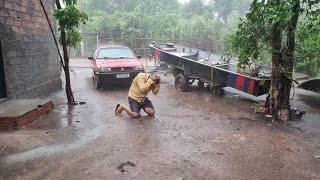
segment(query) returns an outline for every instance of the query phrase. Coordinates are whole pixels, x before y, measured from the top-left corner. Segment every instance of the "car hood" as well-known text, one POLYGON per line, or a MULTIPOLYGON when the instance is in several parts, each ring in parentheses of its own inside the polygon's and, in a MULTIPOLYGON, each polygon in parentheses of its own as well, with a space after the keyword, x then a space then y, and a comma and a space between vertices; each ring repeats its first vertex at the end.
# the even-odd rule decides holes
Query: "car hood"
POLYGON ((105 67, 109 68, 126 67, 135 67, 140 66, 142 65, 140 61, 136 59, 115 59, 113 60, 96 60, 97 67, 105 67))

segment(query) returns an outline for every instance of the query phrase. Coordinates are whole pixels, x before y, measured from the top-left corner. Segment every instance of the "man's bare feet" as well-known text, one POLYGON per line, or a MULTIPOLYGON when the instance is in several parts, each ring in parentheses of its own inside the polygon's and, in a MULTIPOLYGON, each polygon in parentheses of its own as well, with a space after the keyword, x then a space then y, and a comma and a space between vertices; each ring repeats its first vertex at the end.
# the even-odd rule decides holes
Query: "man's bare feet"
POLYGON ((121 106, 120 104, 117 104, 115 110, 115 114, 117 115, 121 114, 121 111, 119 110, 121 106))

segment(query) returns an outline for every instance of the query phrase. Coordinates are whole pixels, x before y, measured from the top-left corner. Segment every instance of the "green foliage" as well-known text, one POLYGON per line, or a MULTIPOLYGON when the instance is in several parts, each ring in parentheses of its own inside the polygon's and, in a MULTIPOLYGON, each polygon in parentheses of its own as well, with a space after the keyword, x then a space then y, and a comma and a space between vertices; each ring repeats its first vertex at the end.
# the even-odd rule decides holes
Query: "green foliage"
MULTIPOLYGON (((286 40, 286 32, 290 26, 291 10, 294 0, 288 1, 259 1, 255 0, 251 5, 250 10, 247 14, 245 19, 242 19, 235 34, 233 34, 229 40, 233 49, 239 56, 239 66, 246 65, 249 61, 254 60, 260 62, 264 62, 271 57, 272 50, 271 45, 271 38, 272 28, 275 23, 282 31, 283 38, 282 45, 283 45, 282 49, 285 50, 286 40)), ((301 5, 304 9, 301 10, 305 17, 299 22, 296 41, 295 56, 294 66, 296 70, 302 70, 311 74, 312 75, 319 73, 319 42, 318 44, 320 25, 318 15, 318 8, 314 8, 315 5, 319 5, 319 1, 306 1, 301 5), (310 9, 311 6, 315 9, 310 9)))
POLYGON ((190 0, 190 2, 183 7, 183 11, 185 15, 185 17, 189 18, 195 15, 202 16, 207 15, 209 14, 211 9, 210 8, 209 6, 206 6, 204 0, 190 0))
POLYGON ((304 17, 303 17, 298 26, 297 35, 296 55, 295 62, 296 67, 295 67, 297 71, 307 72, 312 76, 316 76, 314 75, 320 74, 320 20, 318 19, 315 20, 304 17))
MULTIPOLYGON (((202 40, 209 39, 219 43, 226 42, 227 34, 235 31, 238 17, 242 15, 239 11, 243 12, 247 10, 245 8, 233 7, 227 19, 230 19, 230 23, 224 23, 221 18, 216 16, 216 12, 214 12, 212 5, 205 0, 192 0, 187 4, 183 5, 178 2, 178 0, 111 0, 107 1, 103 0, 84 0, 84 11, 89 14, 89 20, 86 26, 86 32, 98 32, 102 31, 111 33, 134 34, 141 37, 150 37, 161 40, 172 38, 176 42, 182 39, 198 39, 202 40)), ((247 2, 244 4, 249 4, 252 0, 241 0, 241 2, 247 2)), ((125 37, 129 41, 131 37, 125 37)), ((214 46, 220 46, 215 43, 214 46)), ((237 3, 233 3, 234 7, 237 3)), ((220 54, 224 52, 216 52, 220 54)))
MULTIPOLYGON (((225 52, 235 54, 239 55, 240 63, 244 65, 251 61, 256 61, 262 64, 268 63, 271 58, 270 35, 272 24, 277 23, 284 29, 287 29, 293 0, 286 1, 280 0, 278 5, 275 1, 257 0, 250 6, 252 0, 190 0, 190 2, 184 5, 181 4, 176 0, 83 0, 84 11, 89 15, 88 23, 85 27, 87 32, 98 32, 103 31, 113 33, 120 33, 125 34, 124 38, 129 42, 132 38, 132 34, 142 37, 150 37, 162 40, 169 39, 171 36, 176 43, 181 39, 210 39, 215 42, 224 42, 225 52), (244 16, 248 11, 248 15, 244 16)), ((295 68, 299 71, 306 71, 313 75, 319 73, 319 45, 320 39, 318 34, 320 26, 319 19, 315 10, 320 0, 304 0, 303 13, 307 18, 301 18, 297 31, 295 59, 295 68)), ((285 44, 285 37, 282 44, 285 44)), ((286 35, 283 31, 283 37, 286 35)))
POLYGON ((209 3, 212 11, 216 12, 219 17, 227 24, 228 21, 233 11, 238 11, 238 13, 242 16, 245 14, 248 9, 250 5, 251 1, 245 0, 210 0, 209 3))
MULTIPOLYGON (((80 24, 81 23, 85 24, 88 17, 85 13, 78 10, 76 6, 77 0, 64 0, 66 7, 61 9, 56 9, 54 13, 54 17, 57 19, 59 26, 59 31, 64 31, 66 35, 66 39, 68 46, 74 47, 83 39, 78 31, 80 24)), ((60 43, 61 41, 61 36, 60 38, 60 43)))

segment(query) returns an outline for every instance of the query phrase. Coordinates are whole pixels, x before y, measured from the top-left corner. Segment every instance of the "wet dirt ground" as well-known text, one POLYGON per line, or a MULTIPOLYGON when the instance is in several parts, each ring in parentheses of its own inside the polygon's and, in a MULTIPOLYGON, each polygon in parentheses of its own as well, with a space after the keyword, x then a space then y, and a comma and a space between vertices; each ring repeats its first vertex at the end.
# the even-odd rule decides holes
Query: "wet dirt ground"
POLYGON ((267 121, 260 115, 253 113, 250 109, 256 103, 241 98, 215 97, 206 90, 193 87, 190 92, 182 93, 175 92, 172 75, 162 76, 161 90, 158 96, 149 95, 156 109, 156 117, 150 117, 144 116, 138 119, 131 119, 125 114, 118 116, 114 116, 114 108, 117 103, 127 103, 127 95, 128 87, 108 88, 100 91, 95 89, 91 77, 91 70, 86 68, 72 68, 72 83, 75 97, 79 101, 86 101, 85 105, 67 107, 63 90, 51 96, 55 103, 55 109, 49 114, 43 117, 24 129, 18 131, 0 132, 0 179, 178 179, 182 177, 189 179, 320 179, 320 159, 314 157, 320 154, 320 111, 319 104, 310 101, 310 95, 303 95, 306 91, 299 91, 292 102, 294 106, 307 111, 301 120, 292 122, 288 124, 267 121))

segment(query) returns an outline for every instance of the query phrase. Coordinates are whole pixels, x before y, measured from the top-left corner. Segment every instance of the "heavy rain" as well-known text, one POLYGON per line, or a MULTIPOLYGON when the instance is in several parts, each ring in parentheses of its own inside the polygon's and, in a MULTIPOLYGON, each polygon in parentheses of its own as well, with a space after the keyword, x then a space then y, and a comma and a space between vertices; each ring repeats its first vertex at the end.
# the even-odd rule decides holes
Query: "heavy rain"
POLYGON ((179 180, 196 179, 320 179, 320 58, 320 25, 320 3, 316 1, 303 1, 201 0, 60 0, 52 1, 38 0, 0 1, 0 179, 175 179, 179 180))

